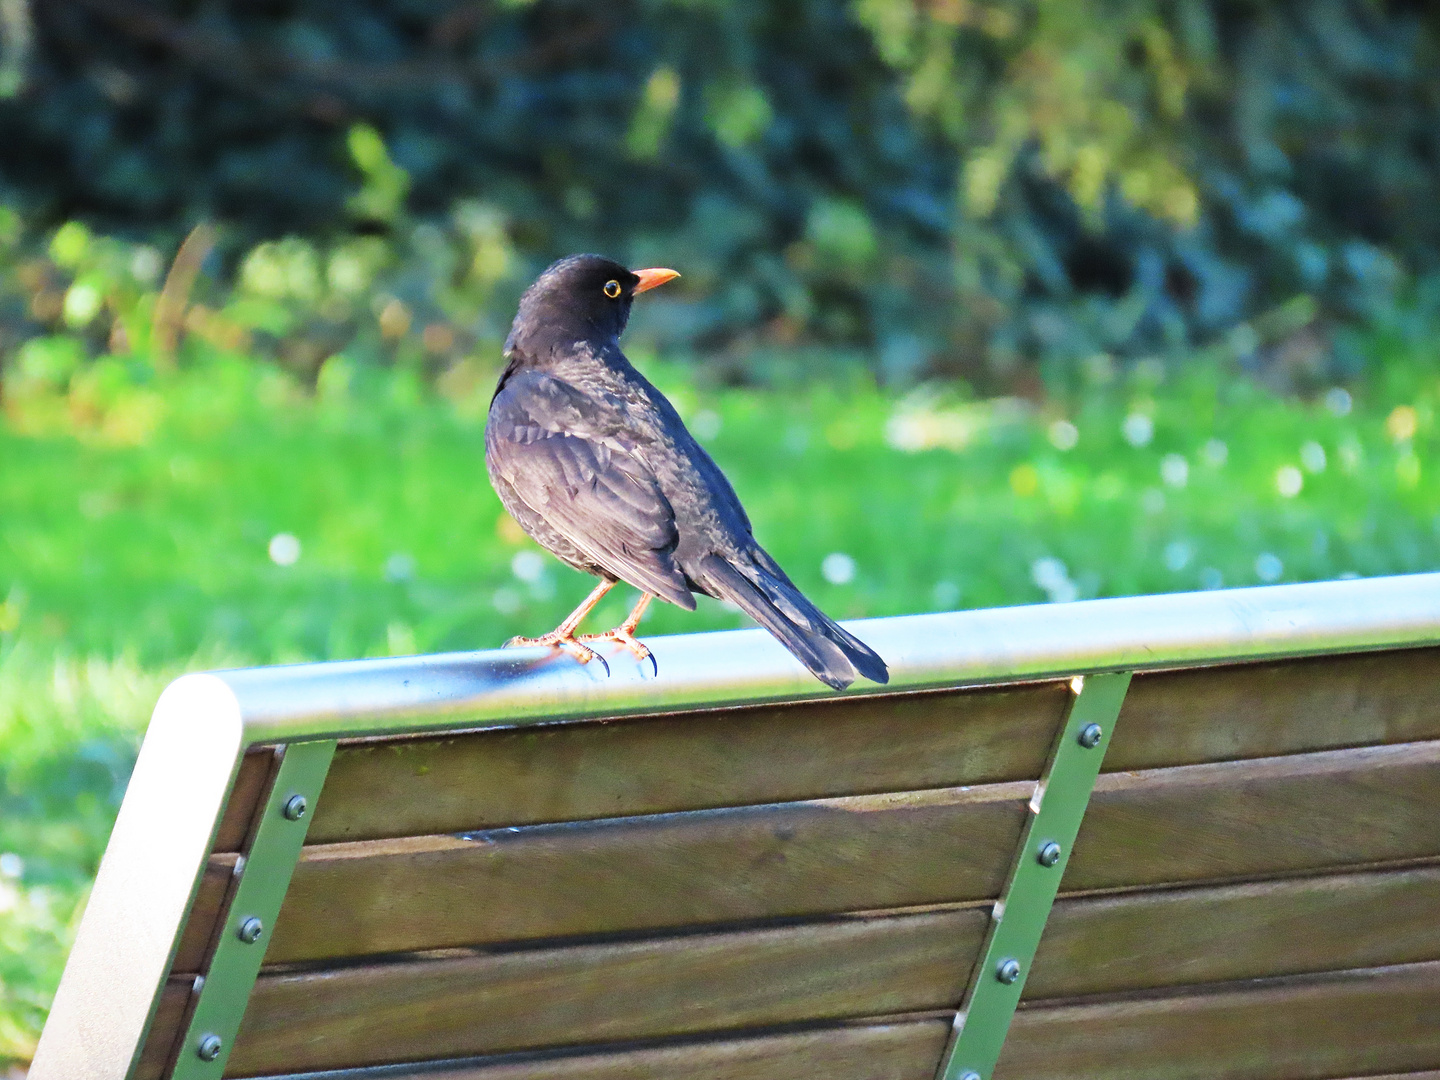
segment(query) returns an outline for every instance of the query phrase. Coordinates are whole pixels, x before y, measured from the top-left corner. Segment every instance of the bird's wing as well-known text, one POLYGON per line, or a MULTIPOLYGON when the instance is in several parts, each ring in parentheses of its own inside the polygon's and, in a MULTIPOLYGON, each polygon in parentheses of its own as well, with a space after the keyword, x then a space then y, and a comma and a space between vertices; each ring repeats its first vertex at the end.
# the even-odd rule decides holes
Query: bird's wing
POLYGON ((539 373, 525 371, 508 380, 492 402, 486 429, 487 454, 492 468, 508 482, 519 499, 598 566, 619 579, 689 610, 696 603, 673 559, 678 537, 673 509, 619 423, 606 423, 603 407, 567 384, 539 373))

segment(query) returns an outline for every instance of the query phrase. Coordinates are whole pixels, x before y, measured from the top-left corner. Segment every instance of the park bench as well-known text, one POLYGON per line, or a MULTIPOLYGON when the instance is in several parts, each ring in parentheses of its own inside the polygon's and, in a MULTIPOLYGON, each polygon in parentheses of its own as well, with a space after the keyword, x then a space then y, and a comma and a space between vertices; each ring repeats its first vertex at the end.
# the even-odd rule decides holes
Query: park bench
POLYGON ((652 639, 659 676, 619 652, 606 672, 539 649, 333 663, 184 676, 157 705, 29 1077, 33 1080, 178 1080, 279 1075, 331 1080, 932 1080, 1440 1078, 1440 574, 877 619, 857 629, 891 663, 892 684, 829 694, 760 630, 652 639))

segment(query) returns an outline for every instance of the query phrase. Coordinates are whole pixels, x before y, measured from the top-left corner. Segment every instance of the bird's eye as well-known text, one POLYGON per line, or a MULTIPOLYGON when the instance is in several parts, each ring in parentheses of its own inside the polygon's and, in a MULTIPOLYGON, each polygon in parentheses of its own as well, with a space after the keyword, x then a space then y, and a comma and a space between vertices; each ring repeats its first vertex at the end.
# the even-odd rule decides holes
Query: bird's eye
POLYGON ((613 300, 617 298, 621 295, 622 287, 618 281, 613 279, 606 282, 603 288, 605 295, 613 300))

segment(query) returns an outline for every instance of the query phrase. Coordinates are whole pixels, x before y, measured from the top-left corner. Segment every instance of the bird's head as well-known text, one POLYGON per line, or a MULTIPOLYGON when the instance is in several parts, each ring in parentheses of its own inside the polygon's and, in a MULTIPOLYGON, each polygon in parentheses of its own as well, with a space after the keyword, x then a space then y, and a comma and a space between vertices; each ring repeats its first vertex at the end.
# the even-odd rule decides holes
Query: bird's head
POLYGON ((631 270, 614 261, 597 255, 573 255, 553 263, 523 294, 506 346, 507 356, 517 344, 540 347, 545 339, 557 341, 592 340, 599 345, 619 337, 627 322, 634 296, 680 276, 676 271, 668 269, 631 270))

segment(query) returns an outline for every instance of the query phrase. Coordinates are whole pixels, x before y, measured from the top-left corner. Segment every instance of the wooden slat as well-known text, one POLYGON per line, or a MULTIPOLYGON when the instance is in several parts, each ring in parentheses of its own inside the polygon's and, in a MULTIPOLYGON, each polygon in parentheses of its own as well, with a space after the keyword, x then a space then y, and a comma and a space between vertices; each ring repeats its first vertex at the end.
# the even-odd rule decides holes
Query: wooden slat
MULTIPOLYGON (((339 1068, 431 1057, 467 1056, 574 1042, 608 1042, 955 1006, 978 951, 988 909, 971 908, 624 942, 455 956, 262 975, 250 1003, 235 1057, 248 1071, 339 1068)), ((1247 884, 1063 899, 1056 906, 1027 986, 1027 999, 1073 996, 1440 959, 1440 866, 1247 884)))
POLYGON ((171 977, 163 987, 159 1004, 132 1080, 162 1080, 174 1056, 176 1042, 179 1038, 189 1005, 193 978, 171 977))
MULTIPOLYGON (((267 959, 276 962, 983 899, 996 896, 1009 863, 1031 784, 1001 785, 489 831, 470 839, 445 836, 314 846, 303 851, 267 959)), ((1258 877, 1440 855, 1440 743, 1423 743, 1102 776, 1065 878, 1070 891, 1258 877)))
POLYGON ((1071 696, 1065 683, 1050 683, 995 690, 938 692, 760 707, 627 721, 576 724, 343 746, 336 754, 308 834, 311 843, 455 832, 502 826, 587 819, 1037 778, 1071 696))
POLYGON ((241 851, 248 846, 259 814, 273 782, 279 760, 273 747, 262 747, 245 752, 216 834, 215 843, 184 927, 161 999, 137 1063, 135 1080, 158 1080, 167 1073, 175 1053, 175 1044, 187 1019, 194 977, 207 966, 235 884, 234 869, 241 851))
MULTIPOLYGON (((1063 682, 1000 689, 945 692, 760 707, 606 723, 589 723, 342 746, 335 759, 309 835, 312 842, 335 842, 866 793, 1018 780, 1037 777, 1054 729, 1069 700, 1063 682)), ((1432 648, 1141 674, 1133 682, 1106 760, 1110 772, 1440 738, 1440 649, 1432 648)))
POLYGON ((1263 882, 1060 899, 1052 913, 1025 990, 1027 1000, 1139 990, 1160 987, 1440 960, 1440 865, 1412 869, 1338 874, 1263 882))
MULTIPOLYGON (((1209 992, 1069 1004, 1021 1007, 995 1075, 996 1080, 1279 1080, 1327 1080, 1332 1077, 1373 1075, 1375 1070, 1406 1074, 1440 1066, 1440 963, 1396 967, 1226 985, 1209 992)), ((664 1080, 690 1076, 727 1080, 930 1080, 950 1026, 942 1020, 917 1022, 850 1026, 780 1035, 684 1043, 639 1049, 578 1050, 563 1054, 481 1060, 440 1070, 386 1070, 386 1080, 619 1080, 664 1080)))
POLYGON ((1191 994, 1020 1008, 994 1075, 996 1080, 1279 1080, 1327 1080, 1334 1077, 1432 1069, 1440 1065, 1440 962, 1324 975, 1260 981, 1191 994))
POLYGON ((268 746, 247 751, 244 755, 218 830, 213 851, 219 852, 240 852, 248 839, 263 796, 269 789, 277 762, 275 751, 268 746))
POLYGON ((1107 772, 1291 754, 1342 748, 1440 739, 1440 648, 1427 648, 1165 672, 1139 673, 1133 679, 1104 764, 1107 772))
POLYGON ((401 1061, 469 1056, 576 1043, 604 1043, 853 1017, 914 1012, 958 1005, 988 922, 988 909, 973 908, 884 918, 854 919, 752 931, 347 967, 326 971, 263 975, 255 987, 231 1064, 241 1074, 351 1067, 401 1061))
POLYGON ((230 889, 234 883, 234 870, 238 857, 232 853, 223 853, 210 856, 205 869, 172 966, 172 973, 195 975, 204 969, 214 938, 215 928, 228 903, 230 889))
POLYGON ((269 963, 442 947, 971 900, 997 896, 1009 865, 1034 784, 1018 783, 489 831, 470 839, 442 836, 306 847, 302 853, 267 953, 269 963))
MULTIPOLYGON (((356 1073, 355 1080, 453 1080, 677 1080, 690 1077, 712 1080, 932 1080, 951 1024, 942 1019, 838 1027, 812 1031, 665 1046, 500 1059, 440 1069, 388 1070, 381 1074, 356 1073)), ((227 1070, 227 1075, 244 1075, 227 1070)))
POLYGON ((1106 775, 1098 781, 1063 882, 1065 890, 1080 890, 1262 876, 1354 864, 1440 856, 1440 741, 1106 775))

